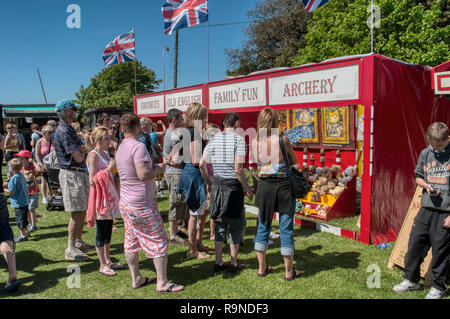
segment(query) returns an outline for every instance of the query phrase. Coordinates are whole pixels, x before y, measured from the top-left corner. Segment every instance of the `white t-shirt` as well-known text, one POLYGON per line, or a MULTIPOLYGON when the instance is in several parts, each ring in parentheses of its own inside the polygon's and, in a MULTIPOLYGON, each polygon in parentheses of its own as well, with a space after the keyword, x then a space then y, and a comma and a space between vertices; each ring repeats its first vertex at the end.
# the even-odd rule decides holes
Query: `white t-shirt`
POLYGON ((204 153, 208 153, 210 155, 213 167, 214 176, 218 176, 224 178, 231 178, 236 179, 237 177, 235 170, 235 156, 241 156, 245 157, 246 153, 246 145, 243 137, 233 132, 222 132, 213 136, 205 148, 204 153))

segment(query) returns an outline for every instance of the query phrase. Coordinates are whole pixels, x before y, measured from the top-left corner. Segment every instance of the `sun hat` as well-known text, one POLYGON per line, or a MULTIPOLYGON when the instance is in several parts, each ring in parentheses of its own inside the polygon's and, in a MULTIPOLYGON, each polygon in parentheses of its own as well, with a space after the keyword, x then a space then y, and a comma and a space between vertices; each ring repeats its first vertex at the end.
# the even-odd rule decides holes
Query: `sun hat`
POLYGON ((21 150, 23 151, 18 152, 20 153, 14 154, 14 157, 23 157, 32 158, 32 153, 30 151, 26 150, 21 150))

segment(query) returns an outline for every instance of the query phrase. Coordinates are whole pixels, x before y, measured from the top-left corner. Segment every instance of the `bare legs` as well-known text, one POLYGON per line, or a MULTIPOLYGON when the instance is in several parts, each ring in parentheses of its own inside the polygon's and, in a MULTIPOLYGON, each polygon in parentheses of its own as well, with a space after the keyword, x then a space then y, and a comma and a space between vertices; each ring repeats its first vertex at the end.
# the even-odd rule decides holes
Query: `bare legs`
MULTIPOLYGON (((294 274, 293 273, 293 255, 289 255, 287 256, 283 256, 283 258, 285 266, 285 278, 292 278, 294 274)), ((266 260, 266 252, 260 251, 256 251, 256 253, 259 265, 258 274, 262 274, 266 271, 267 267, 266 260)))
MULTIPOLYGON (((168 259, 167 254, 166 256, 152 259, 156 270, 157 276, 156 281, 157 279, 156 290, 159 291, 163 291, 171 285, 167 278, 167 263, 168 259)), ((131 273, 132 279, 132 288, 138 288, 146 282, 146 280, 141 274, 139 268, 139 262, 138 253, 125 253, 125 257, 131 273)), ((175 292, 180 291, 184 289, 184 287, 178 285, 171 291, 175 292)))
POLYGON ((15 254, 14 243, 11 241, 5 241, 0 244, 0 250, 4 257, 6 261, 8 268, 9 275, 8 282, 12 283, 17 280, 16 259, 15 254))
POLYGON ((81 240, 85 217, 86 217, 86 212, 72 212, 68 227, 68 232, 69 250, 71 250, 75 248, 75 241, 77 240, 81 240))

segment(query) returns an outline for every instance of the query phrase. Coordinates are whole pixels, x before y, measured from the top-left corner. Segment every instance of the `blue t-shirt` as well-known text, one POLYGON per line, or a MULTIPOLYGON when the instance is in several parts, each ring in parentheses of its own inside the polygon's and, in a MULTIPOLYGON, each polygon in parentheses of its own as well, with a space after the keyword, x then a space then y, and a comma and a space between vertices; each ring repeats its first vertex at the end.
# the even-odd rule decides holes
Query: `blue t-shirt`
POLYGON ((10 192, 16 192, 10 196, 11 204, 11 208, 18 208, 28 206, 29 202, 28 187, 25 179, 22 173, 20 172, 11 177, 7 187, 10 192))
POLYGON ((158 133, 156 132, 151 133, 149 134, 153 144, 155 148, 156 148, 156 147, 158 144, 158 139, 157 135, 158 133))

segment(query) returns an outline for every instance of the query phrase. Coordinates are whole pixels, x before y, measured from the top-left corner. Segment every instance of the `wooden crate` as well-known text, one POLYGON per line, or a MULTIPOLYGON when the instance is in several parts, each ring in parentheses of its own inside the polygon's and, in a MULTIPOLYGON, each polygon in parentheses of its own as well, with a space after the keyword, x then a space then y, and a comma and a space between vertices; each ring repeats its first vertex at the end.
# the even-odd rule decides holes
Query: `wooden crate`
MULTIPOLYGON (((422 187, 418 186, 412 200, 406 216, 390 257, 389 259, 388 268, 391 269, 396 265, 403 268, 405 267, 404 260, 405 256, 408 250, 408 245, 410 233, 415 219, 421 207, 422 187)), ((425 278, 425 285, 429 285, 432 279, 431 274, 430 266, 431 262, 431 249, 430 249, 420 268, 420 274, 422 278, 425 278)))
POLYGON ((309 218, 326 221, 334 219, 349 217, 355 216, 356 212, 356 176, 354 176, 352 180, 348 182, 347 187, 339 196, 335 196, 328 194, 321 196, 321 202, 313 202, 311 199, 312 194, 310 191, 305 198, 300 199, 304 205, 309 204, 313 210, 319 205, 326 205, 330 206, 330 208, 325 216, 313 215, 306 216, 309 218))

